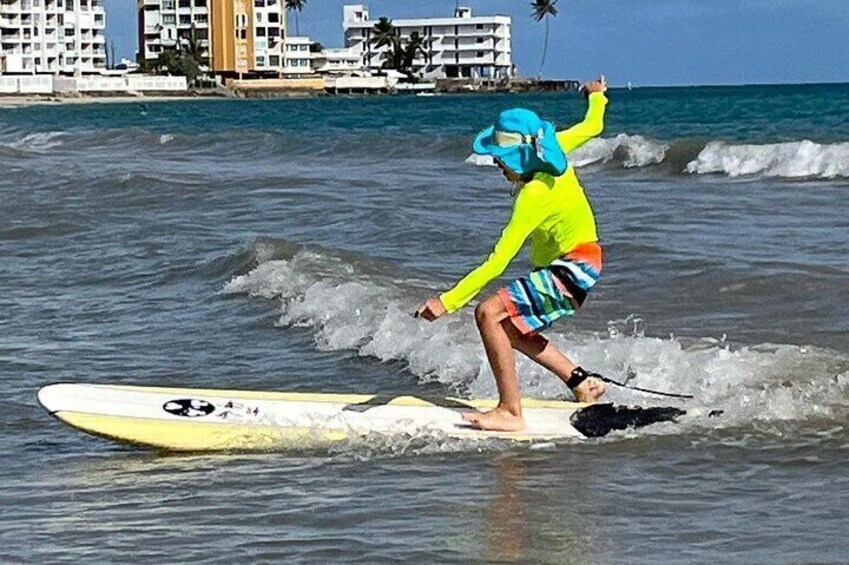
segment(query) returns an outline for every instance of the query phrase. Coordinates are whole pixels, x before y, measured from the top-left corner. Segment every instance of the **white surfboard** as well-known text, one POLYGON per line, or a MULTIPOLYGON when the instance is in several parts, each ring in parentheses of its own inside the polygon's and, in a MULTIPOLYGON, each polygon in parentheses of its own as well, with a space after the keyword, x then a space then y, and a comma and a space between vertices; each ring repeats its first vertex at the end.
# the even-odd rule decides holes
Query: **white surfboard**
POLYGON ((632 408, 601 404, 592 405, 570 402, 525 399, 522 406, 527 428, 518 433, 486 432, 472 428, 460 417, 463 412, 488 409, 496 405, 494 400, 427 399, 411 396, 391 396, 217 390, 61 383, 43 387, 38 394, 39 402, 54 416, 71 426, 92 434, 121 442, 175 451, 268 450, 312 448, 371 434, 390 435, 438 434, 447 438, 466 439, 499 438, 512 441, 530 442, 599 436, 612 430, 670 420, 684 413, 674 408, 632 408))

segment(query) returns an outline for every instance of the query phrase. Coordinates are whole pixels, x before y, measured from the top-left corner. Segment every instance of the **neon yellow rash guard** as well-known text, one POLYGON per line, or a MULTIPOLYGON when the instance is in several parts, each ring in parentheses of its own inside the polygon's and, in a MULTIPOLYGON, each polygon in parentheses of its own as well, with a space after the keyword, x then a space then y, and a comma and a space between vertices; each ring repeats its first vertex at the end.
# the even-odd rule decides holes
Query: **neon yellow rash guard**
MULTIPOLYGON (((454 288, 439 296, 448 313, 453 313, 469 302, 491 281, 501 275, 530 236, 531 240, 530 260, 534 267, 547 266, 555 259, 568 253, 579 244, 598 241, 593 212, 575 173, 574 167, 570 162, 565 172, 557 177, 539 172, 520 188, 515 200, 511 217, 492 252, 484 263, 460 280, 454 288)), ((608 102, 604 93, 596 92, 589 95, 587 112, 584 120, 568 129, 557 133, 558 142, 566 154, 602 133, 605 108, 608 102)))

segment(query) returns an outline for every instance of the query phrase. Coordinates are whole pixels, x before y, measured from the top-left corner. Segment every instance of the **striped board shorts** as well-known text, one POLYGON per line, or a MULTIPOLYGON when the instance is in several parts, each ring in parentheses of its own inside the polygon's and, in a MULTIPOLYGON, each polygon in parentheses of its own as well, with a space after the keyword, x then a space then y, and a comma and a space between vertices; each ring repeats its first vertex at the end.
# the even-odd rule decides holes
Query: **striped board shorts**
POLYGON ((582 243, 562 257, 553 261, 549 266, 538 268, 500 289, 498 293, 508 312, 513 323, 522 334, 535 333, 548 327, 556 320, 564 316, 574 315, 598 280, 602 266, 602 247, 597 243, 582 243))

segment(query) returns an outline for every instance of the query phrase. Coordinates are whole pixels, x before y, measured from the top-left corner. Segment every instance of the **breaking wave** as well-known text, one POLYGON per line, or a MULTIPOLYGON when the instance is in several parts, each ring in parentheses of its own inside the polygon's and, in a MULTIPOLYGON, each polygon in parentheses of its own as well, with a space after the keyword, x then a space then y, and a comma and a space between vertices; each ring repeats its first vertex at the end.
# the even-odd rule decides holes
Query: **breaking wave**
POLYGON ((669 144, 659 141, 655 141, 639 135, 620 134, 613 138, 599 138, 591 140, 583 146, 569 155, 577 166, 583 166, 595 163, 607 163, 615 159, 623 168, 631 168, 644 167, 661 163, 664 159, 669 148, 669 144))
POLYGON ((804 141, 761 145, 732 145, 718 141, 710 142, 686 168, 687 172, 700 174, 719 173, 734 177, 749 175, 761 175, 769 177, 800 178, 829 178, 849 177, 849 143, 820 144, 805 140, 804 141))
MULTIPOLYGON (((429 325, 409 315, 430 292, 429 285, 414 277, 400 279, 390 266, 363 265, 355 258, 316 248, 292 248, 291 243, 257 242, 251 251, 255 266, 246 273, 234 276, 224 286, 223 293, 266 298, 276 303, 279 328, 301 328, 311 332, 319 350, 354 350, 361 356, 402 363, 423 383, 438 382, 460 394, 476 397, 492 397, 498 395, 469 309, 429 325)), ((579 332, 567 327, 547 334, 577 362, 614 378, 632 378, 631 384, 649 388, 694 393, 698 406, 725 410, 721 422, 712 420, 710 425, 733 426, 803 420, 839 420, 849 415, 849 406, 844 399, 849 391, 849 359, 831 350, 793 345, 762 344, 753 346, 734 346, 721 340, 650 337, 631 319, 610 322, 606 332, 579 332)), ((565 388, 556 378, 523 357, 518 366, 524 396, 553 398, 565 395, 565 388)), ((671 401, 611 386, 609 397, 612 401, 653 405, 671 401)))
POLYGON ((15 137, 0 142, 0 146, 4 147, 24 153, 44 153, 63 145, 64 141, 63 139, 67 134, 64 132, 50 131, 48 132, 41 132, 29 133, 19 137, 15 137))
MULTIPOLYGON (((711 141, 706 144, 694 140, 660 141, 637 135, 620 134, 614 137, 594 139, 568 156, 577 167, 602 166, 626 169, 638 169, 652 167, 662 172, 674 175, 683 173, 696 174, 723 174, 729 177, 755 176, 794 179, 824 179, 849 178, 849 143, 819 144, 808 140, 773 144, 732 144, 722 141, 711 141)), ((485 156, 471 155, 466 159, 467 163, 483 166, 492 165, 492 160, 485 156)))

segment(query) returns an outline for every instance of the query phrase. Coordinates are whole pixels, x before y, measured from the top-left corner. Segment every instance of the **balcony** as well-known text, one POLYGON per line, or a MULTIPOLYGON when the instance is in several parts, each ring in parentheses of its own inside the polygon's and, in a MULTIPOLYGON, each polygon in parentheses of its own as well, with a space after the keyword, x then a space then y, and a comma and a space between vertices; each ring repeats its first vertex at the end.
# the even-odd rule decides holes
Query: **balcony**
POLYGON ((486 52, 491 52, 495 50, 491 44, 487 46, 487 44, 467 44, 469 45, 449 46, 443 46, 442 49, 434 49, 435 52, 439 51, 447 53, 452 53, 456 52, 461 54, 471 52, 481 51, 486 52))

